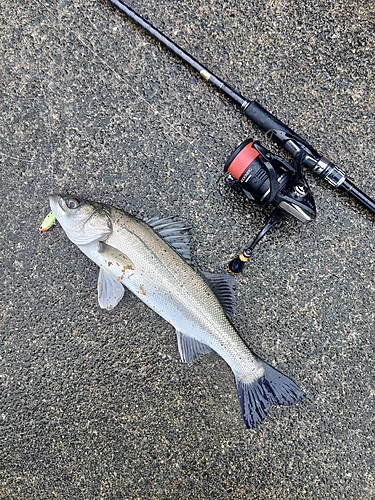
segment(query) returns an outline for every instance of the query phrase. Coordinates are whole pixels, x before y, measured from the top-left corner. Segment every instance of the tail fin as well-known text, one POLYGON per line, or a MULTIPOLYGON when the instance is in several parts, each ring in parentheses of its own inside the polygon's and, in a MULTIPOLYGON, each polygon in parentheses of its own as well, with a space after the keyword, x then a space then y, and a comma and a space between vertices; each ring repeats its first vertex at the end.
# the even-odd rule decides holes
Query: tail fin
POLYGON ((290 405, 295 403, 304 397, 304 393, 300 389, 295 382, 262 360, 261 359, 265 372, 263 376, 250 383, 243 383, 235 373, 235 377, 239 401, 244 422, 248 428, 254 428, 265 419, 272 405, 290 405))

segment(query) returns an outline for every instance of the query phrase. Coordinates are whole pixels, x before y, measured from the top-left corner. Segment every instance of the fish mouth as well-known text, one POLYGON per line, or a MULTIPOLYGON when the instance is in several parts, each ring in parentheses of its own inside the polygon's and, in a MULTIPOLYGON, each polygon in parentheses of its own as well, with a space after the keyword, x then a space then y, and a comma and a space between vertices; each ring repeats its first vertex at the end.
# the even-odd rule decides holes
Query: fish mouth
POLYGON ((49 201, 51 209, 54 214, 58 219, 60 217, 58 216, 63 214, 68 213, 68 208, 65 201, 64 197, 61 195, 54 194, 49 196, 49 201))

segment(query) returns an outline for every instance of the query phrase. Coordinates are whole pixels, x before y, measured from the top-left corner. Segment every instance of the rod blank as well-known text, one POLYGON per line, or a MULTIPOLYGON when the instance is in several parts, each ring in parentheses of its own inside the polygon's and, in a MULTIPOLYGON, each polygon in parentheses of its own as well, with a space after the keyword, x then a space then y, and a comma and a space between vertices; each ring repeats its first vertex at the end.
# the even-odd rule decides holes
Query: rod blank
POLYGON ((205 79, 227 96, 240 107, 245 116, 261 128, 264 132, 268 134, 285 149, 295 157, 299 154, 304 153, 305 157, 303 164, 332 186, 347 193, 373 214, 375 214, 375 201, 362 191, 346 178, 346 174, 332 163, 321 155, 305 140, 255 101, 246 100, 237 92, 174 42, 124 3, 117 0, 108 0, 129 18, 141 27, 170 50, 174 54, 196 71, 205 79), (331 172, 343 176, 339 183, 332 182, 329 176, 322 173, 321 164, 327 165, 331 172))

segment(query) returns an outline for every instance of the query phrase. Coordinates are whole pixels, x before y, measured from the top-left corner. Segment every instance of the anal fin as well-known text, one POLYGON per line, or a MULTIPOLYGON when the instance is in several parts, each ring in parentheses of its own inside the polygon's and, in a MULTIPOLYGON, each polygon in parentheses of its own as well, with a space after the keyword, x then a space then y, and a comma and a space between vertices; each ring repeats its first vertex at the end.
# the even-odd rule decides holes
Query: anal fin
POLYGON ((205 354, 211 351, 211 348, 205 344, 200 342, 197 340, 176 330, 177 342, 180 355, 183 362, 190 363, 200 354, 205 354))

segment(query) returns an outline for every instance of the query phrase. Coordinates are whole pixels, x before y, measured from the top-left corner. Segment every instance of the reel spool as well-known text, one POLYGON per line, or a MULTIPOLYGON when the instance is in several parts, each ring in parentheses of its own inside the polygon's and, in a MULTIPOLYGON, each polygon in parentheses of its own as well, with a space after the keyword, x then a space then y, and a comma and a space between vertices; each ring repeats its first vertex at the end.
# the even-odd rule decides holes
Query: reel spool
POLYGON ((268 219, 264 227, 255 238, 249 247, 245 248, 237 257, 229 263, 230 270, 236 273, 240 272, 250 257, 255 246, 271 228, 278 224, 287 213, 304 223, 315 219, 316 211, 314 199, 302 170, 303 155, 297 155, 290 164, 285 160, 251 139, 247 139, 234 151, 224 166, 224 170, 226 174, 225 181, 228 186, 262 208, 266 208, 271 205, 275 207, 275 210, 268 219))

